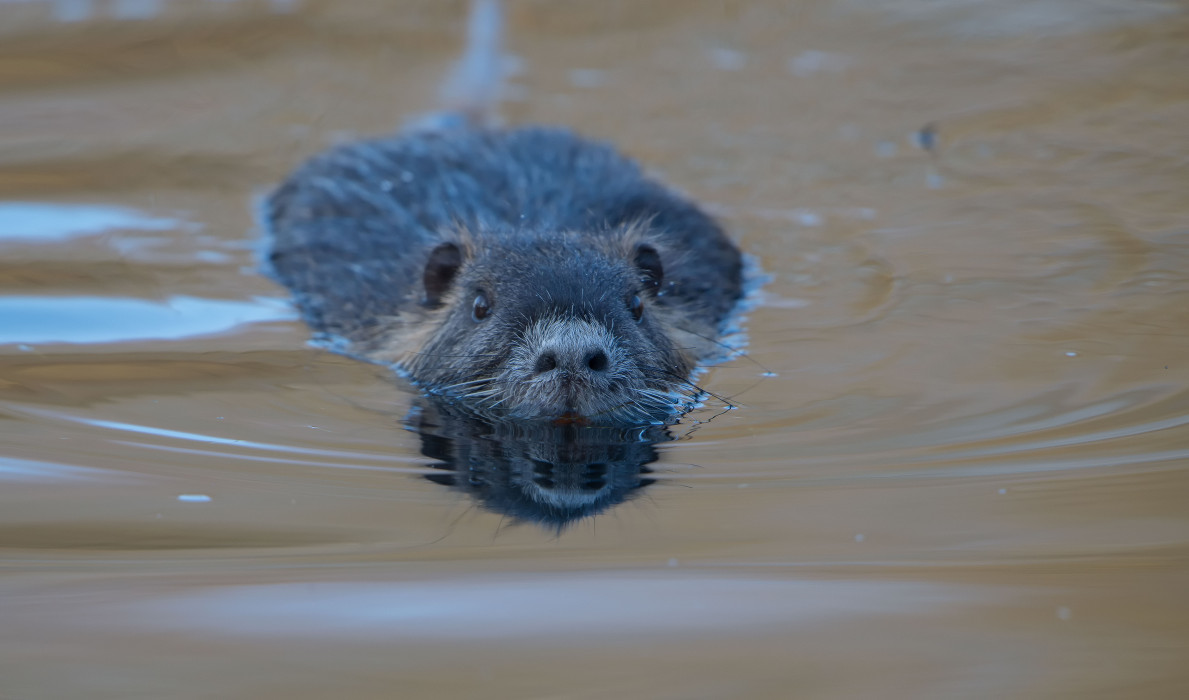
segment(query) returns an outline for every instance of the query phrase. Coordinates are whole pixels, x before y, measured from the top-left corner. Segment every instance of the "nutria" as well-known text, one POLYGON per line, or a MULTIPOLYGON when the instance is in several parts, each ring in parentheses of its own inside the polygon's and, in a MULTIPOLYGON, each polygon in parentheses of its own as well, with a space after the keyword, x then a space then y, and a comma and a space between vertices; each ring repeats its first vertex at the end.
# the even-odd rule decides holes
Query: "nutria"
POLYGON ((701 392, 688 381, 696 365, 722 356, 719 337, 741 293, 741 255, 718 224, 695 204, 643 174, 637 165, 610 146, 553 126, 498 127, 492 119, 493 67, 498 65, 498 7, 494 1, 479 0, 472 14, 470 46, 453 85, 466 96, 439 123, 331 148, 303 164, 266 199, 263 214, 269 232, 268 271, 291 290, 306 320, 321 337, 342 352, 399 368, 427 393, 452 396, 475 409, 516 418, 608 423, 659 421, 688 410, 701 392))

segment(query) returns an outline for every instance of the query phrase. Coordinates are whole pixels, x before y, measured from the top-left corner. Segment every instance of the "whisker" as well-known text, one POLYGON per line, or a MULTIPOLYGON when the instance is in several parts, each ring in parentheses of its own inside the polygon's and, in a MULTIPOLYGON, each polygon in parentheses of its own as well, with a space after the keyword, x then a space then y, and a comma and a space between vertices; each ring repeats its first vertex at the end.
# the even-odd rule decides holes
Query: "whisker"
POLYGON ((743 348, 734 348, 727 344, 715 338, 704 335, 681 327, 680 331, 706 340, 723 349, 728 351, 733 357, 740 357, 749 361, 757 367, 767 373, 772 371, 753 358, 743 348))
POLYGON ((714 392, 712 392, 673 372, 662 368, 647 368, 648 371, 656 372, 669 377, 681 383, 689 386, 699 392, 710 396, 734 408, 736 407, 730 400, 714 392))

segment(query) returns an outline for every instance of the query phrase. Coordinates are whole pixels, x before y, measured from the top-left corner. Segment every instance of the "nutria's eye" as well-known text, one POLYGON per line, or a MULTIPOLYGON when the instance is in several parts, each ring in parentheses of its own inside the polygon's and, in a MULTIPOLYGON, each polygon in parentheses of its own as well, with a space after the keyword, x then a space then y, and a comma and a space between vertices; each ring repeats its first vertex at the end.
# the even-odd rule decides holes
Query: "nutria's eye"
POLYGON ((475 322, 479 322, 486 318, 490 312, 490 306, 485 293, 479 292, 475 298, 473 304, 472 313, 472 317, 475 322))
POLYGON ((640 296, 634 295, 629 299, 628 306, 629 310, 635 320, 639 322, 642 318, 644 311, 644 304, 640 296))

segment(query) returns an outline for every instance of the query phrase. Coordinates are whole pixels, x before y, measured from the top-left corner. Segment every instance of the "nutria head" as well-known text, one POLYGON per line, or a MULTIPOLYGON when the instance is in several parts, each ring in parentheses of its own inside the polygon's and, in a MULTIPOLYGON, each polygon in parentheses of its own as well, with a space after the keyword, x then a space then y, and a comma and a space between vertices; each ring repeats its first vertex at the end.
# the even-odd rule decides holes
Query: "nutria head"
POLYGON ((665 308, 658 298, 665 277, 661 249, 639 228, 630 227, 596 234, 510 231, 481 237, 457 236, 430 250, 424 267, 422 303, 430 312, 423 341, 402 363, 416 382, 431 393, 455 396, 477 409, 521 419, 547 419, 588 423, 646 422, 663 420, 677 412, 676 403, 692 394, 686 380, 694 365, 694 356, 674 344, 665 308))

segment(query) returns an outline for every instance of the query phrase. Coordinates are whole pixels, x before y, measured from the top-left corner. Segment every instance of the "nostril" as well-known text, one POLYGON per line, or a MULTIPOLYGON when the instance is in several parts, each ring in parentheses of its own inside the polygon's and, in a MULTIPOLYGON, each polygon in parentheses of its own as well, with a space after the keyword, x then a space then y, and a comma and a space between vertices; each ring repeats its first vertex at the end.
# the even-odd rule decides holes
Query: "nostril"
POLYGON ((539 355, 533 370, 538 374, 554 370, 557 366, 557 359, 556 354, 552 351, 545 351, 539 355))
POLYGON ((609 362, 607 355, 602 350, 598 350, 588 355, 586 365, 593 371, 598 372, 602 372, 607 369, 609 362))

